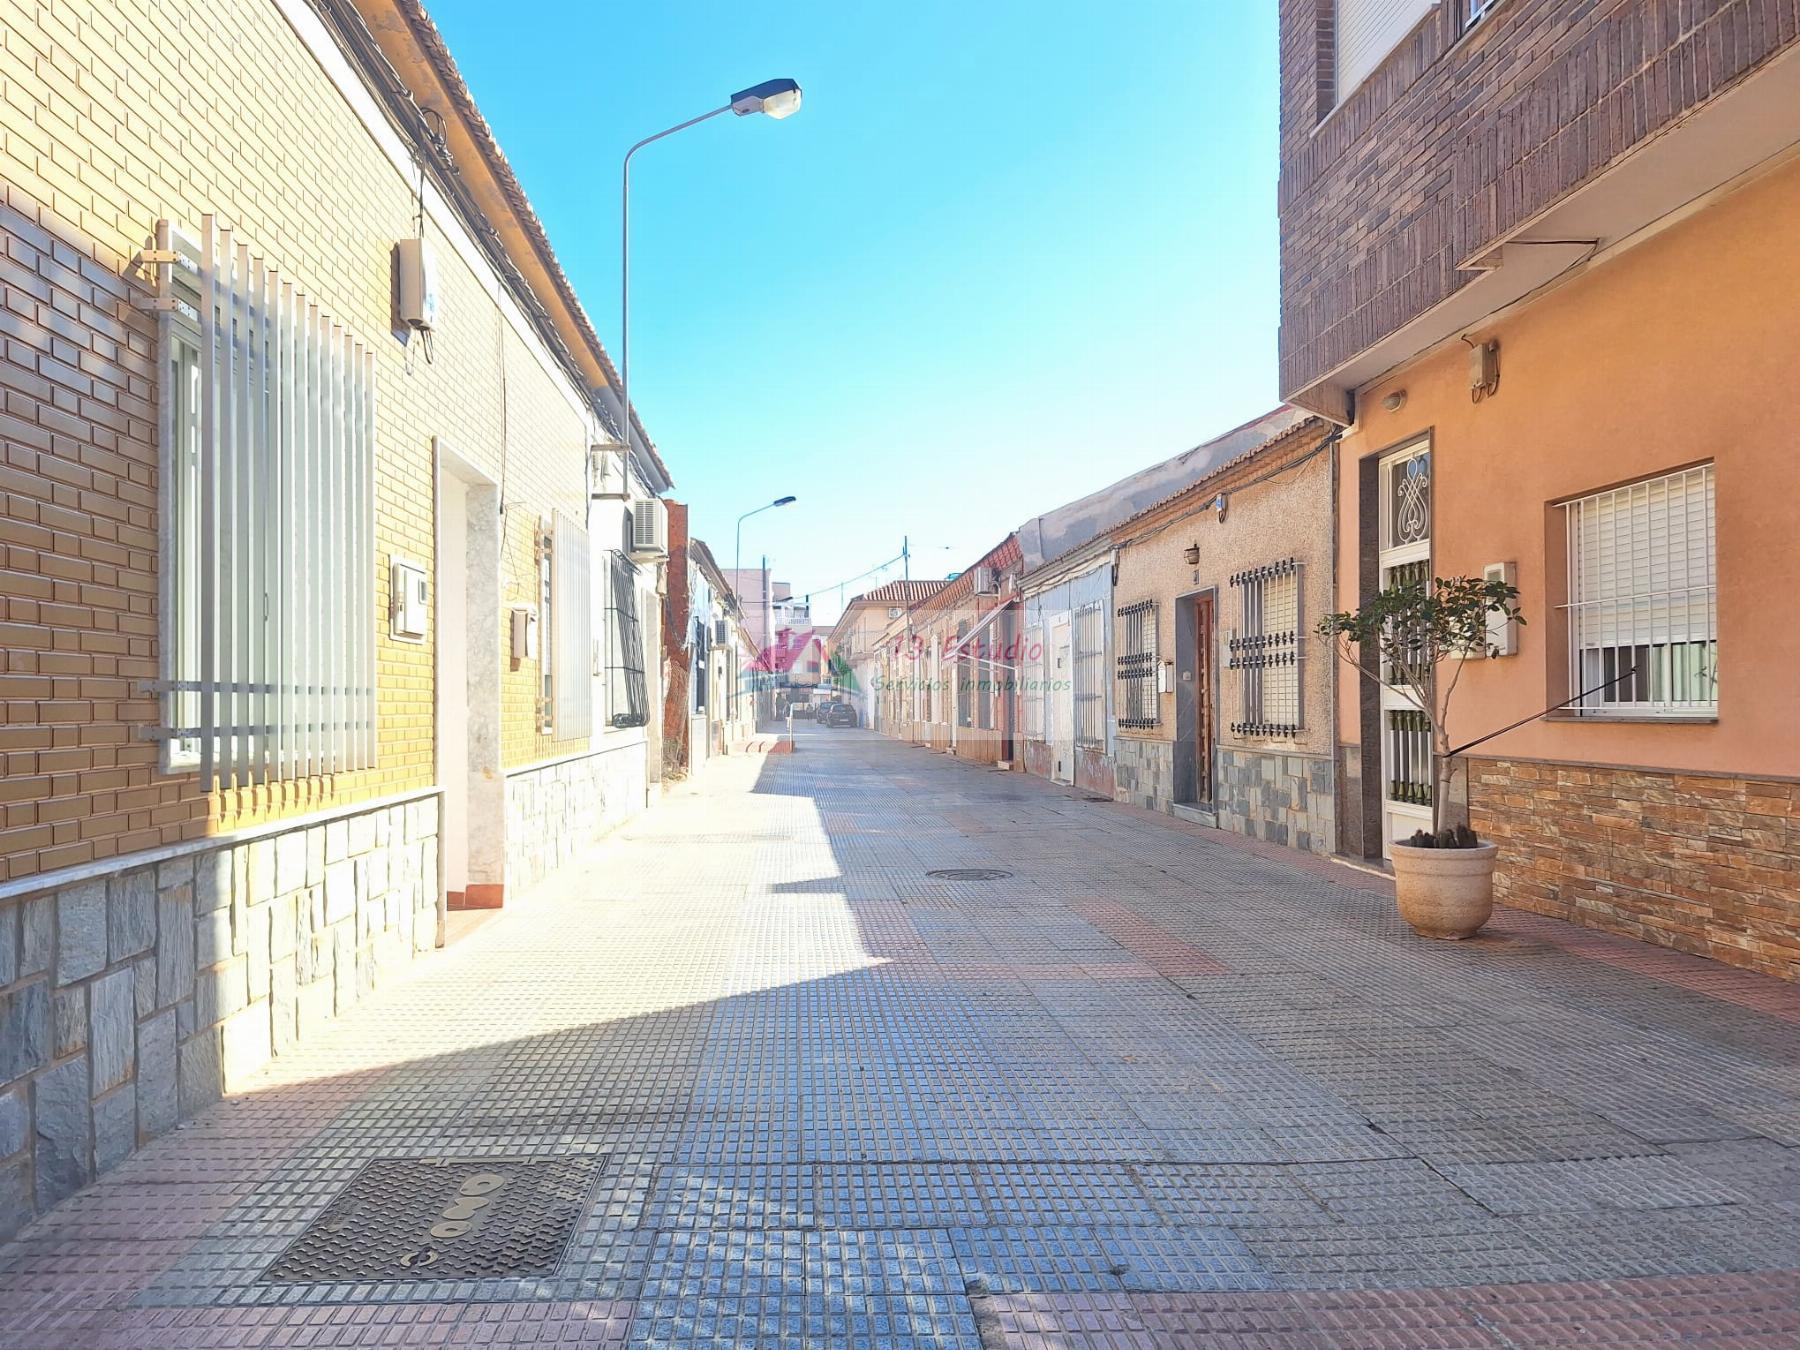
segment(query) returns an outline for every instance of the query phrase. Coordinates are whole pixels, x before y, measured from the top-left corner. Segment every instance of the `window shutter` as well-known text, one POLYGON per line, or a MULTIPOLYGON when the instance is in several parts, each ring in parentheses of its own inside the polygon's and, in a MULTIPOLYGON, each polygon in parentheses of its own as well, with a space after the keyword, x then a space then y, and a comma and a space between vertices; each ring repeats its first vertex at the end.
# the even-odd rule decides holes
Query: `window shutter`
POLYGON ((375 764, 374 353, 209 214, 197 243, 177 236, 171 221, 157 224, 158 248, 181 261, 163 264, 169 283, 164 318, 165 351, 190 353, 198 376, 198 409, 189 409, 191 376, 176 362, 164 425, 172 458, 163 465, 168 492, 163 669, 166 733, 180 753, 192 747, 205 791, 367 768, 375 764))
POLYGON ((1713 466, 1708 464, 1598 493, 1565 504, 1569 577, 1570 685, 1582 712, 1620 711, 1677 714, 1716 708, 1717 650, 1713 466))
POLYGON ((1646 641, 1701 641, 1712 637, 1713 548, 1712 533, 1714 481, 1710 465, 1619 489, 1571 504, 1576 546, 1573 594, 1578 602, 1576 633, 1579 647, 1628 645, 1646 641))
POLYGON ((553 709, 554 739, 565 740, 589 737, 592 730, 592 685, 591 662, 592 628, 590 551, 587 533, 573 518, 559 510, 555 513, 552 549, 553 589, 557 616, 551 657, 554 663, 553 709))
POLYGON ((1372 74, 1385 58, 1425 15, 1436 7, 1436 0, 1336 0, 1337 59, 1335 91, 1340 103, 1372 74))

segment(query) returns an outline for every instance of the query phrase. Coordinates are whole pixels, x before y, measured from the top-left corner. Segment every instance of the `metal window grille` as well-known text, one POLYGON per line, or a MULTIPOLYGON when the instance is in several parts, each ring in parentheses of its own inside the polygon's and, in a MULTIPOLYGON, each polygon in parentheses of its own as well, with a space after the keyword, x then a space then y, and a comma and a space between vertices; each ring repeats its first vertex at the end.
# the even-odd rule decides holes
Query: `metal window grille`
POLYGON ((1384 711, 1384 732, 1388 741, 1387 765, 1389 770, 1388 800, 1430 806, 1433 797, 1432 758, 1429 722, 1424 712, 1416 709, 1389 709, 1384 711))
POLYGON ((1119 684, 1119 727, 1130 729, 1148 729, 1156 726, 1159 719, 1159 702, 1157 687, 1158 659, 1158 608, 1155 600, 1146 600, 1118 608, 1119 629, 1116 673, 1119 684))
POLYGON ((546 691, 556 740, 586 738, 592 733, 593 655, 590 547, 586 531, 574 518, 558 510, 555 515, 550 544, 550 591, 544 606, 539 639, 548 645, 544 668, 551 671, 551 688, 546 691))
MULTIPOLYGON (((1390 589, 1405 585, 1431 586, 1431 570, 1428 562, 1422 560, 1416 562, 1396 564, 1387 569, 1386 587, 1390 589)), ((1400 688, 1403 684, 1402 677, 1392 662, 1384 658, 1382 664, 1384 681, 1390 686, 1400 688)), ((1413 644, 1414 656, 1409 657, 1409 663, 1417 666, 1420 662, 1417 644, 1413 644)))
POLYGON ((693 636, 691 646, 691 710, 696 713, 704 712, 707 708, 711 652, 710 635, 705 618, 697 616, 693 622, 693 636))
POLYGON ((608 602, 609 651, 607 664, 609 721, 612 726, 622 728, 646 726, 648 722, 648 699, 644 668, 644 654, 639 618, 635 568, 625 553, 615 550, 609 553, 608 602))
POLYGON ((1105 631, 1099 601, 1090 601, 1075 611, 1075 624, 1069 633, 1070 658, 1075 670, 1075 738, 1077 745, 1102 745, 1107 737, 1107 691, 1103 677, 1105 657, 1105 631))
POLYGON ((1571 692, 1593 690, 1572 707, 1582 715, 1682 716, 1713 714, 1717 707, 1718 660, 1714 518, 1714 467, 1708 464, 1583 497, 1564 506, 1569 574, 1567 605, 1571 692))
POLYGON ((1075 611, 1072 629, 1073 699, 1075 715, 1075 738, 1078 744, 1097 746, 1105 742, 1104 624, 1102 606, 1097 602, 1088 602, 1075 611))
POLYGON ((1025 630, 1021 666, 1020 707, 1022 734, 1028 738, 1041 741, 1045 738, 1044 718, 1043 661, 1044 645, 1042 628, 1033 627, 1025 630))
POLYGON ((1240 673, 1243 719, 1232 724, 1232 733, 1246 737, 1293 737, 1302 728, 1300 564, 1292 558, 1236 574, 1229 579, 1239 593, 1242 629, 1229 642, 1229 666, 1240 673))
POLYGON ((974 685, 976 674, 976 663, 964 646, 970 626, 967 620, 958 621, 956 629, 956 651, 959 655, 954 663, 956 686, 956 723, 962 727, 969 727, 973 725, 974 685))
POLYGON ((361 769, 375 764, 374 356, 370 349, 209 214, 197 242, 159 221, 154 254, 165 377, 161 391, 163 556, 160 694, 169 769, 197 767, 203 791, 361 769))

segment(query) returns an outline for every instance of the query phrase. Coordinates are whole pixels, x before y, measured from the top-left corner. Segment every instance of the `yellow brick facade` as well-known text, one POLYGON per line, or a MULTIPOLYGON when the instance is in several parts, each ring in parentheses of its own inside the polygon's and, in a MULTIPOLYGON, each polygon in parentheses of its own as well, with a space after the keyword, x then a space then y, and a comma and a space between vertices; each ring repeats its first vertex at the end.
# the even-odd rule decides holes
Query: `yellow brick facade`
MULTIPOLYGON (((349 67, 329 73, 281 6, 269 0, 104 0, 83 4, 0 0, 0 572, 4 781, 0 794, 0 880, 10 880, 290 815, 431 785, 434 777, 434 645, 388 637, 388 557, 396 553, 434 568, 434 439, 448 444, 503 486, 502 607, 535 603, 537 522, 559 508, 581 518, 591 413, 429 187, 424 231, 438 258, 441 312, 432 358, 393 335, 390 250, 419 220, 417 169, 396 162, 367 123, 374 101, 341 88, 349 67), (194 233, 210 212, 376 351, 376 593, 367 600, 377 639, 379 758, 368 771, 203 796, 194 775, 160 773, 156 703, 138 685, 157 676, 157 327, 123 276, 163 217, 194 233)), ((556 741, 538 731, 536 662, 513 663, 502 626, 503 754, 508 767, 585 749, 586 741, 556 741)))

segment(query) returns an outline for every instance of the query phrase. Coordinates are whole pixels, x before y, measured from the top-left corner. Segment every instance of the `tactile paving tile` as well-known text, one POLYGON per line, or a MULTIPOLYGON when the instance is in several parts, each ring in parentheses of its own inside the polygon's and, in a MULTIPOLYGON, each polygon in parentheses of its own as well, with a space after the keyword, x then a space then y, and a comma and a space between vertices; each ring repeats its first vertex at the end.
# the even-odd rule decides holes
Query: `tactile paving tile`
POLYGON ((148 1149, 0 1254, 0 1299, 32 1311, 4 1331, 35 1344, 60 1309, 120 1309, 118 1344, 154 1344, 178 1327, 197 1344, 289 1339, 437 1342, 407 1309, 491 1308, 495 1322, 457 1321, 455 1334, 502 1343, 542 1307, 546 1341, 567 1331, 570 1308, 597 1308, 594 1338, 614 1343, 627 1314, 637 1343, 974 1345, 1008 1316, 1113 1345, 1205 1343, 1206 1334, 1322 1347, 1384 1330, 1435 1346, 1481 1334, 1462 1306, 1497 1306, 1497 1289, 1601 1308, 1621 1280, 1731 1280, 1800 1261, 1800 1172, 1787 1145, 1800 1117, 1800 1058, 1787 996, 1742 973, 1625 962, 1611 942, 1504 910, 1477 944, 1423 944, 1399 920, 1381 882, 883 742, 851 732, 768 762, 729 757, 606 839, 573 879, 459 944, 269 1069, 264 1083, 148 1149), (428 1154, 492 1165, 514 1158, 574 1159, 596 1175, 558 1260, 532 1275, 265 1283, 260 1277, 376 1159, 428 1154), (1013 876, 979 884, 925 879, 934 867, 1000 868, 1013 876))
POLYGON ((1474 1164, 1439 1163, 1439 1172, 1489 1211, 1498 1214, 1527 1214, 1569 1211, 1653 1209, 1738 1204, 1756 1198, 1746 1190, 1702 1174, 1673 1157, 1649 1156, 1575 1161, 1474 1164))

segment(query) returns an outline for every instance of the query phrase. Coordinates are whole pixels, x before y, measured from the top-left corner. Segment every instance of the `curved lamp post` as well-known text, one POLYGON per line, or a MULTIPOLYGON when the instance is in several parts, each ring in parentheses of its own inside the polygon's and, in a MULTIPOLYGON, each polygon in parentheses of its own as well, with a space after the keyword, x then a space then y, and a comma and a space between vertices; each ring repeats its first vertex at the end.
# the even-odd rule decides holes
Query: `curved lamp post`
POLYGON ((630 169, 633 156, 647 145, 727 112, 741 117, 760 113, 779 121, 798 111, 803 97, 800 87, 793 79, 772 79, 734 93, 726 104, 640 140, 627 151, 622 164, 621 235, 621 337, 620 388, 622 441, 629 452, 632 433, 632 416, 629 398, 629 211, 630 169))
MULTIPOLYGON (((798 499, 792 495, 786 495, 743 514, 737 519, 732 584, 735 591, 741 584, 741 546, 742 526, 744 521, 760 513, 792 504, 798 499)), ((766 625, 769 617, 768 598, 769 587, 766 567, 760 581, 759 607, 766 625)), ((741 613, 744 599, 739 594, 738 599, 741 613)), ((760 660, 762 652, 759 642, 756 658, 760 660)), ((769 635, 766 628, 761 638, 766 641, 769 635)))

